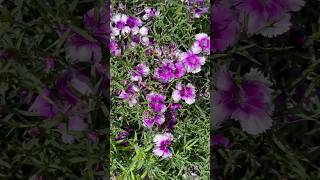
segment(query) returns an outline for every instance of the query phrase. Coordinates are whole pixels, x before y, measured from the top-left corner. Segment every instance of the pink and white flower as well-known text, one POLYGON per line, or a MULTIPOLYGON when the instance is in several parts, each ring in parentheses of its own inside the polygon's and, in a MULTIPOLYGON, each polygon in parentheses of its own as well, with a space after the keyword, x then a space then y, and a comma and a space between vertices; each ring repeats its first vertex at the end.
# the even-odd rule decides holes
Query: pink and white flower
POLYGON ((168 60, 164 60, 161 65, 161 66, 155 69, 154 76, 157 79, 161 82, 166 83, 172 81, 175 77, 175 65, 171 62, 168 60))
POLYGON ((138 65, 137 65, 135 69, 136 70, 132 72, 131 75, 131 80, 134 81, 142 81, 142 77, 144 77, 148 75, 150 71, 149 67, 145 64, 143 63, 138 65))
POLYGON ((191 51, 189 51, 187 52, 182 54, 180 58, 181 58, 182 62, 183 62, 187 72, 196 73, 200 72, 201 70, 201 66, 205 64, 205 57, 202 57, 196 54, 191 51))
POLYGON ((209 54, 210 52, 210 37, 205 33, 199 33, 201 34, 196 34, 195 36, 196 40, 193 44, 191 48, 192 52, 196 54, 198 54, 202 52, 206 54, 209 54))
POLYGON ((258 134, 263 132, 270 128, 272 124, 272 120, 270 116, 273 110, 273 107, 271 95, 272 89, 269 88, 272 84, 269 80, 264 77, 263 74, 256 69, 251 69, 250 73, 245 74, 244 78, 238 86, 235 82, 230 72, 225 68, 223 68, 219 71, 218 71, 215 77, 217 91, 213 91, 211 97, 212 110, 212 114, 213 124, 215 125, 219 123, 228 118, 234 119, 240 122, 242 129, 250 134, 258 134))
POLYGON ((128 18, 127 15, 123 14, 115 14, 111 19, 111 27, 112 35, 115 36, 128 34, 130 31, 131 30, 129 26, 127 26, 127 22, 128 18))
POLYGON ((137 104, 138 100, 138 97, 137 92, 139 92, 139 88, 136 85, 132 84, 128 86, 127 90, 122 90, 119 95, 119 98, 123 99, 127 101, 128 101, 130 107, 132 107, 137 104))
POLYGON ((193 104, 195 101, 196 94, 195 93, 195 88, 192 84, 188 83, 185 87, 181 82, 179 82, 176 87, 176 88, 173 92, 172 97, 175 102, 180 102, 178 101, 183 100, 188 104, 193 104))
POLYGON ((143 20, 147 20, 151 18, 158 17, 160 15, 160 11, 155 8, 151 7, 146 7, 144 11, 143 20))
POLYGON ((159 156, 164 158, 167 159, 172 157, 172 153, 169 146, 170 146, 173 140, 173 137, 171 133, 166 133, 164 134, 158 134, 154 137, 153 141, 155 144, 155 148, 154 146, 153 153, 157 156, 159 156))

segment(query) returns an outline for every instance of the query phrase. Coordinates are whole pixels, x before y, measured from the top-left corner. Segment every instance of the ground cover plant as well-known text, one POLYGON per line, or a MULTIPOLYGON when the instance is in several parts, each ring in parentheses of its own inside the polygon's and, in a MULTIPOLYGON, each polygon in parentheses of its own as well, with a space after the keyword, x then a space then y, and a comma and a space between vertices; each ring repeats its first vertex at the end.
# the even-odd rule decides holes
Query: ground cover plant
POLYGON ((110 155, 111 175, 113 179, 209 179, 209 130, 210 126, 209 113, 209 68, 207 64, 210 47, 208 1, 121 1, 113 0, 112 5, 110 50, 112 54, 111 61, 111 93, 112 97, 110 155))
POLYGON ((213 179, 320 179, 319 148, 319 59, 319 1, 287 0, 274 1, 232 0, 230 1, 215 1, 211 9, 212 53, 212 67, 211 110, 212 128, 211 141, 212 155, 211 174, 213 179))
POLYGON ((30 0, 0 1, 0 121, 0 179, 104 179, 106 168, 106 158, 108 134, 106 128, 108 116, 108 75, 107 68, 108 52, 107 47, 108 27, 107 20, 108 8, 103 1, 70 1, 58 0, 54 1, 30 0))

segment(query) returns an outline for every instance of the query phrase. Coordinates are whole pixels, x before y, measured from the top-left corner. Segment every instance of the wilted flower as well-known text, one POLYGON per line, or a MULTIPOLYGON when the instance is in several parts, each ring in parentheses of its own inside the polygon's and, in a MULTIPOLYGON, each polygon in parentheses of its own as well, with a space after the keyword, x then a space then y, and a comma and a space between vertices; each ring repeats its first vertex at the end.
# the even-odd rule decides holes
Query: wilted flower
POLYGON ((166 133, 164 134, 158 134, 154 137, 153 141, 155 144, 155 148, 153 149, 153 153, 157 156, 159 156, 165 158, 170 158, 172 155, 172 153, 168 146, 170 146, 173 139, 173 137, 171 133, 166 133))
POLYGON ((180 81, 176 86, 176 88, 173 92, 172 97, 175 102, 179 102, 180 100, 184 100, 187 104, 191 104, 195 102, 195 98, 196 96, 195 92, 195 88, 192 84, 188 83, 185 87, 180 81))
POLYGON ((129 136, 129 132, 125 131, 121 131, 123 132, 118 132, 114 140, 117 141, 125 139, 129 136))
POLYGON ((255 69, 251 69, 250 73, 245 74, 244 78, 239 85, 236 84, 230 72, 226 68, 222 68, 218 73, 217 71, 215 85, 218 91, 213 91, 211 98, 212 110, 212 118, 214 124, 220 123, 227 118, 231 118, 239 121, 243 130, 251 134, 256 134, 261 133, 270 128, 272 124, 272 120, 270 116, 273 110, 273 107, 271 95, 271 91, 270 86, 273 84, 263 76, 263 74, 255 69))

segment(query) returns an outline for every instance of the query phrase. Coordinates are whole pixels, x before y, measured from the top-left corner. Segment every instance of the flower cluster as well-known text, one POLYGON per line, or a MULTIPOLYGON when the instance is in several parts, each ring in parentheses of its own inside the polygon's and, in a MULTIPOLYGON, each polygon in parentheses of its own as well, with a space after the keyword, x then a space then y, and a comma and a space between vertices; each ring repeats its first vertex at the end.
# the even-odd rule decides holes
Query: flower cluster
MULTIPOLYGON (((193 104, 196 100, 196 87, 190 82, 184 82, 183 77, 189 73, 194 74, 199 73, 206 60, 205 56, 209 54, 210 50, 210 38, 207 34, 203 33, 196 34, 191 48, 185 52, 179 49, 176 44, 164 45, 158 44, 152 36, 151 28, 144 25, 146 20, 151 20, 159 15, 159 11, 155 8, 146 7, 142 12, 137 13, 137 16, 131 16, 123 14, 114 14, 111 22, 112 38, 113 47, 125 47, 122 49, 144 47, 147 58, 154 59, 153 62, 147 61, 141 62, 128 72, 130 76, 129 81, 126 80, 124 84, 126 87, 119 92, 119 97, 125 101, 132 107, 139 104, 140 100, 146 99, 148 106, 144 113, 142 123, 145 128, 161 131, 165 134, 157 134, 154 139, 155 147, 153 151, 155 155, 167 158, 172 156, 170 145, 173 140, 173 136, 171 132, 174 128, 177 122, 177 110, 184 105, 180 104, 182 100, 188 105, 193 104), (173 81, 176 81, 175 88, 170 86, 173 81), (124 38, 127 44, 121 44, 124 38), (156 86, 149 86, 152 84, 156 86)), ((111 52, 121 52, 119 48, 111 48, 111 52)), ((112 53, 115 57, 120 54, 112 53)), ((200 5, 204 5, 199 1, 200 5)))
POLYGON ((299 10, 304 4, 304 0, 270 0, 264 1, 250 0, 228 1, 219 1, 215 1, 211 9, 212 13, 211 24, 211 28, 213 31, 213 52, 226 50, 236 39, 240 32, 248 33, 248 35, 259 34, 267 37, 271 37, 279 35, 289 30, 291 23, 290 24, 291 13, 299 10))
POLYGON ((135 16, 129 16, 125 14, 121 13, 115 13, 112 11, 110 24, 111 34, 109 47, 112 55, 115 56, 121 56, 127 48, 131 48, 135 47, 140 44, 146 47, 155 43, 153 38, 149 36, 149 29, 146 24, 148 22, 159 15, 160 12, 157 9, 149 7, 145 7, 143 11, 138 14, 141 17, 135 16))

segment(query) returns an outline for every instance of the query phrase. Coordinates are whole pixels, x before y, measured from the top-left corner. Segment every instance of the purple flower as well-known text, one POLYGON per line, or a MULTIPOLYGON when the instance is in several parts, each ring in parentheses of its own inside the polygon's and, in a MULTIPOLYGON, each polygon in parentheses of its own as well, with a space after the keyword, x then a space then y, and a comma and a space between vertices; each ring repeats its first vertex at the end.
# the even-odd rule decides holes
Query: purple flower
POLYGON ((204 0, 184 0, 182 1, 186 1, 189 9, 191 10, 195 18, 199 18, 203 15, 208 12, 208 7, 206 5, 204 0))
POLYGON ((173 103, 170 105, 170 109, 175 110, 182 108, 182 105, 177 103, 173 103))
POLYGON ((244 78, 239 85, 236 84, 230 72, 225 68, 225 67, 218 71, 216 75, 215 85, 218 91, 213 91, 211 96, 212 112, 212 118, 214 124, 220 123, 227 118, 231 118, 236 120, 240 122, 242 129, 250 134, 257 134, 261 133, 270 128, 272 124, 272 120, 270 116, 273 110, 273 107, 271 95, 272 90, 269 87, 273 84, 263 76, 263 74, 255 69, 251 69, 250 73, 245 74, 244 78))
POLYGON ((186 72, 186 70, 182 62, 176 62, 174 65, 175 69, 174 72, 174 76, 177 80, 178 79, 184 76, 186 72))
POLYGON ((55 59, 51 57, 46 57, 45 59, 44 57, 45 72, 48 73, 49 73, 54 70, 55 66, 55 59))
POLYGON ((272 37, 283 33, 289 30, 291 25, 290 20, 291 15, 290 15, 289 11, 296 11, 300 9, 304 4, 304 0, 269 0, 265 2, 261 1, 251 0, 241 0, 238 8, 245 12, 248 16, 248 34, 262 34, 263 36, 272 37))
POLYGON ((184 100, 187 104, 191 104, 195 102, 195 98, 196 96, 195 91, 195 87, 191 84, 189 83, 185 86, 184 87, 180 81, 176 86, 176 88, 173 92, 172 97, 175 102, 179 102, 180 100, 184 100))
MULTIPOLYGON (((85 13, 84 18, 84 27, 94 38, 83 37, 83 36, 73 31, 68 38, 65 47, 66 56, 70 63, 85 62, 99 62, 102 58, 101 45, 107 43, 108 36, 107 13, 104 9, 99 9, 99 21, 97 21, 95 14, 95 9, 92 9, 85 13)), ((62 29, 62 31, 66 31, 66 29, 62 29)))
POLYGON ((127 22, 128 18, 127 15, 123 14, 115 14, 111 19, 111 23, 112 27, 111 28, 112 36, 116 36, 128 34, 130 31, 131 30, 129 26, 127 26, 127 22))
POLYGON ((135 69, 136 70, 132 72, 131 75, 131 80, 134 81, 142 81, 142 77, 144 77, 148 75, 150 70, 149 68, 146 64, 142 63, 142 64, 137 65, 135 69))
POLYGON ((150 7, 146 7, 144 11, 143 16, 142 15, 143 20, 147 20, 152 18, 157 17, 160 15, 160 11, 155 8, 150 7))
POLYGON ((157 125, 162 125, 165 121, 165 116, 162 114, 155 114, 153 118, 154 123, 157 125))
POLYGON ((214 4, 211 9, 211 27, 213 34, 213 40, 212 45, 213 45, 212 49, 214 53, 215 52, 217 51, 221 52, 225 50, 235 41, 239 28, 239 24, 237 18, 235 18, 233 12, 232 12, 230 7, 226 5, 214 4))
POLYGON ((98 22, 95 15, 95 10, 98 10, 96 9, 92 9, 85 13, 84 18, 84 26, 96 39, 100 41, 100 43, 104 43, 103 44, 107 42, 108 34, 108 24, 107 13, 105 9, 100 9, 99 11, 99 15, 98 22))
POLYGON ((51 99, 53 98, 52 93, 49 89, 44 89, 43 91, 43 95, 38 95, 33 103, 30 108, 31 111, 36 113, 40 116, 47 118, 51 118, 55 117, 58 113, 59 112, 57 107, 53 101, 51 99))
POLYGON ((120 56, 121 54, 121 50, 118 45, 117 43, 118 42, 114 40, 110 40, 109 48, 112 55, 115 56, 120 56))
POLYGON ((175 77, 175 65, 171 62, 167 60, 164 60, 161 65, 161 66, 155 69, 154 76, 157 79, 161 82, 166 83, 172 81, 175 77))
POLYGON ((64 72, 57 78, 56 83, 55 83, 59 93, 63 99, 67 101, 71 104, 74 105, 78 103, 80 99, 80 97, 75 93, 78 92, 84 95, 89 95, 92 91, 89 78, 81 74, 74 69, 69 69, 64 72))
POLYGON ((269 0, 265 1, 255 0, 241 0, 240 8, 247 12, 260 18, 260 20, 262 19, 269 18, 273 18, 278 17, 282 15, 286 12, 286 10, 288 7, 288 0, 269 0))
POLYGON ((165 104, 164 103, 165 98, 166 100, 166 96, 164 95, 159 94, 155 92, 151 92, 151 93, 146 96, 148 97, 146 97, 149 103, 150 108, 154 110, 155 113, 161 113, 165 112, 167 108, 165 104))
POLYGON ((173 137, 171 133, 167 133, 163 134, 158 134, 154 137, 153 141, 155 144, 155 148, 154 146, 153 153, 157 156, 159 156, 165 158, 165 159, 170 158, 172 157, 172 153, 168 146, 170 146, 173 139, 173 137))
POLYGON ((193 73, 197 73, 201 71, 201 66, 205 64, 205 58, 193 53, 192 51, 188 51, 187 53, 183 53, 181 56, 181 59, 184 64, 185 67, 187 72, 189 73, 189 72, 193 73))
POLYGON ((151 112, 147 111, 146 110, 143 120, 143 126, 145 126, 146 128, 150 128, 153 126, 153 122, 154 123, 152 118, 151 118, 149 114, 151 112))
POLYGON ((138 27, 142 26, 142 21, 138 18, 133 16, 129 16, 127 19, 126 23, 128 27, 132 29, 132 31, 137 31, 138 29, 138 27))
POLYGON ((165 121, 165 117, 164 114, 154 114, 151 118, 150 113, 150 111, 146 110, 148 111, 145 111, 143 121, 143 125, 148 128, 151 128, 153 125, 154 124, 158 126, 162 125, 165 121))
POLYGON ((207 7, 198 7, 198 8, 194 10, 194 16, 195 18, 199 18, 203 15, 207 13, 209 8, 207 7))
POLYGON ((202 52, 206 54, 209 54, 210 52, 210 37, 205 33, 199 33, 201 34, 196 34, 195 36, 196 40, 192 46, 191 49, 193 53, 198 54, 202 52))
POLYGON ((129 136, 129 132, 125 131, 121 132, 118 132, 114 140, 117 141, 119 141, 125 139, 129 136))
POLYGON ((137 97, 137 92, 139 92, 139 90, 137 86, 133 84, 131 84, 131 86, 130 84, 126 90, 122 90, 119 96, 119 98, 123 99, 127 101, 128 101, 130 107, 132 107, 137 104, 138 100, 137 101, 138 95, 137 97))
POLYGON ((65 45, 65 47, 66 57, 69 62, 73 64, 79 62, 99 62, 102 58, 100 43, 97 43, 97 41, 90 40, 84 37, 77 33, 72 33, 69 37, 65 45))

